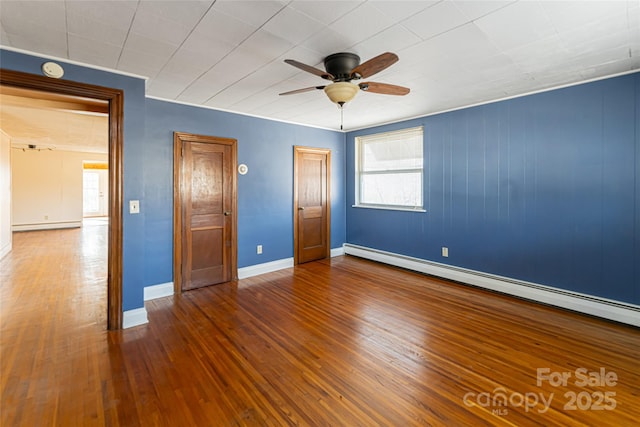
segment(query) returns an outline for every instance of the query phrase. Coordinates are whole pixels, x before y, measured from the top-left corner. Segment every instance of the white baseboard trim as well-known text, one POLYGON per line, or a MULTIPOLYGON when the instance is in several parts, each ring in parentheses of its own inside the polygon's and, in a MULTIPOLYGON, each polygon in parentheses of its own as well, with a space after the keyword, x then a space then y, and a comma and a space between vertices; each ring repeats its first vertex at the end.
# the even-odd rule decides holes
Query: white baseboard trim
POLYGON ((167 296, 172 296, 174 293, 174 282, 168 282, 161 284, 148 286, 144 287, 143 293, 144 292, 143 297, 144 301, 146 301, 167 296))
POLYGON ((9 253, 12 249, 12 243, 10 242, 4 246, 0 251, 0 259, 1 259, 9 253))
POLYGON ((344 248, 346 254, 360 257, 383 263, 480 287, 515 296, 615 321, 640 327, 640 306, 585 294, 578 293, 510 278, 457 267, 370 248, 345 243, 344 248))
POLYGON ((147 312, 145 307, 129 310, 123 312, 123 329, 125 329, 144 324, 148 323, 147 312))
MULTIPOLYGON (((147 311, 145 307, 129 310, 123 312, 123 329, 125 329, 148 323, 147 311)), ((172 295, 174 295, 173 282, 170 282, 161 284, 144 287, 143 292, 143 299, 146 301, 172 295)))
POLYGON ((288 259, 283 259, 241 268, 238 269, 238 278, 242 279, 279 270, 292 267, 294 262, 293 258, 286 258, 288 259))
POLYGON ((331 253, 330 255, 331 257, 335 257, 340 256, 345 254, 345 252, 344 247, 338 247, 340 248, 335 248, 331 249, 331 253))
MULTIPOLYGON (((238 278, 242 279, 279 270, 294 267, 294 258, 288 258, 245 267, 238 269, 238 278)), ((345 254, 344 247, 331 249, 330 256, 333 257, 340 256, 345 254)))
POLYGON ((12 231, 27 231, 46 230, 53 229, 76 228, 80 228, 82 225, 82 221, 65 221, 61 222, 50 222, 46 223, 24 224, 17 224, 12 226, 12 231))

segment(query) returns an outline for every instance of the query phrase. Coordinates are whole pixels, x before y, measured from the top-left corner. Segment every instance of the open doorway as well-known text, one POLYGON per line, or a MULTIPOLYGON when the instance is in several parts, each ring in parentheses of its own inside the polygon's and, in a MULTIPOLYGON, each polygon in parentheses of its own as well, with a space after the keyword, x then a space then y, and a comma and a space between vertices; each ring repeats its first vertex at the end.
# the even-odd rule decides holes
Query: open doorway
MULTIPOLYGON (((90 110, 92 105, 101 104, 105 106, 108 117, 108 147, 106 155, 108 164, 108 196, 107 207, 109 222, 107 236, 107 329, 120 329, 122 325, 122 161, 123 139, 123 92, 120 90, 49 78, 41 76, 7 70, 0 70, 0 86, 3 91, 10 90, 27 90, 37 94, 36 98, 47 99, 53 102, 64 101, 88 105, 90 110)), ((27 144, 26 150, 38 150, 37 144, 27 144)), ((82 181, 82 168, 79 175, 82 181)))

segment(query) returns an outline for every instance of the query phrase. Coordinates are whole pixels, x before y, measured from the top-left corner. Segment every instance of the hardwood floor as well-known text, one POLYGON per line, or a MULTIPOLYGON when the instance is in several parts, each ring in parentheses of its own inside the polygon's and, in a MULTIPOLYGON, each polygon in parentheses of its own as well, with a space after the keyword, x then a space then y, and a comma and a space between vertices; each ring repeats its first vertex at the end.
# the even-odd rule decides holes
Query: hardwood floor
POLYGON ((632 426, 640 419, 640 329, 551 308, 350 257, 340 257, 147 302, 150 324, 122 331, 106 332, 106 268, 98 262, 107 232, 102 236, 76 229, 14 234, 14 251, 1 261, 1 426, 143 426, 330 425, 334 426, 485 425, 566 425, 632 426), (594 373, 604 368, 609 375, 604 383, 581 386, 582 368, 594 373), (537 385, 537 371, 548 367, 547 379, 537 385), (559 384, 562 372, 570 372, 565 385, 559 384))

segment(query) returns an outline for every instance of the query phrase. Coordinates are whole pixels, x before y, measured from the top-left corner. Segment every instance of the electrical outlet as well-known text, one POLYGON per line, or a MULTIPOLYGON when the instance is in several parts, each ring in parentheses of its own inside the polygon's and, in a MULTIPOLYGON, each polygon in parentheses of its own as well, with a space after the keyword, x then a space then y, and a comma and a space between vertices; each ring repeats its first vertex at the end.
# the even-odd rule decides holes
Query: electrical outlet
POLYGON ((444 257, 448 257, 449 255, 448 247, 442 247, 442 256, 444 257))
POLYGON ((44 220, 48 220, 49 219, 48 215, 44 215, 44 220))
POLYGON ((139 200, 130 200, 130 214, 139 214, 140 212, 140 205, 139 200))
POLYGON ((262 254, 262 252, 263 248, 262 245, 257 245, 257 254, 262 254))

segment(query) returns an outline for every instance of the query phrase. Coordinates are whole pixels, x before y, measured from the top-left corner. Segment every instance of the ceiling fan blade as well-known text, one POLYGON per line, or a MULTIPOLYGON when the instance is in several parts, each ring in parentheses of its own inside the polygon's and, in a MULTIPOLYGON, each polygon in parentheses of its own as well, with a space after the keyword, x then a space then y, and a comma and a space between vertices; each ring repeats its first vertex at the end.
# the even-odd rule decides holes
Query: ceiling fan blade
POLYGON ((390 52, 386 52, 371 59, 355 67, 351 72, 351 78, 367 78, 387 68, 399 60, 398 56, 395 54, 390 52))
POLYGON ((359 84, 360 89, 364 91, 381 94, 392 95, 400 95, 400 96, 408 94, 410 91, 410 89, 405 87, 389 84, 384 83, 368 82, 364 82, 359 84))
POLYGON ((290 59, 285 59, 284 62, 298 68, 302 70, 318 76, 324 79, 333 80, 334 76, 327 72, 294 60, 290 59))
POLYGON ((306 92, 316 90, 321 90, 325 88, 325 86, 312 86, 314 87, 309 87, 290 91, 278 94, 281 95, 288 95, 306 92))

